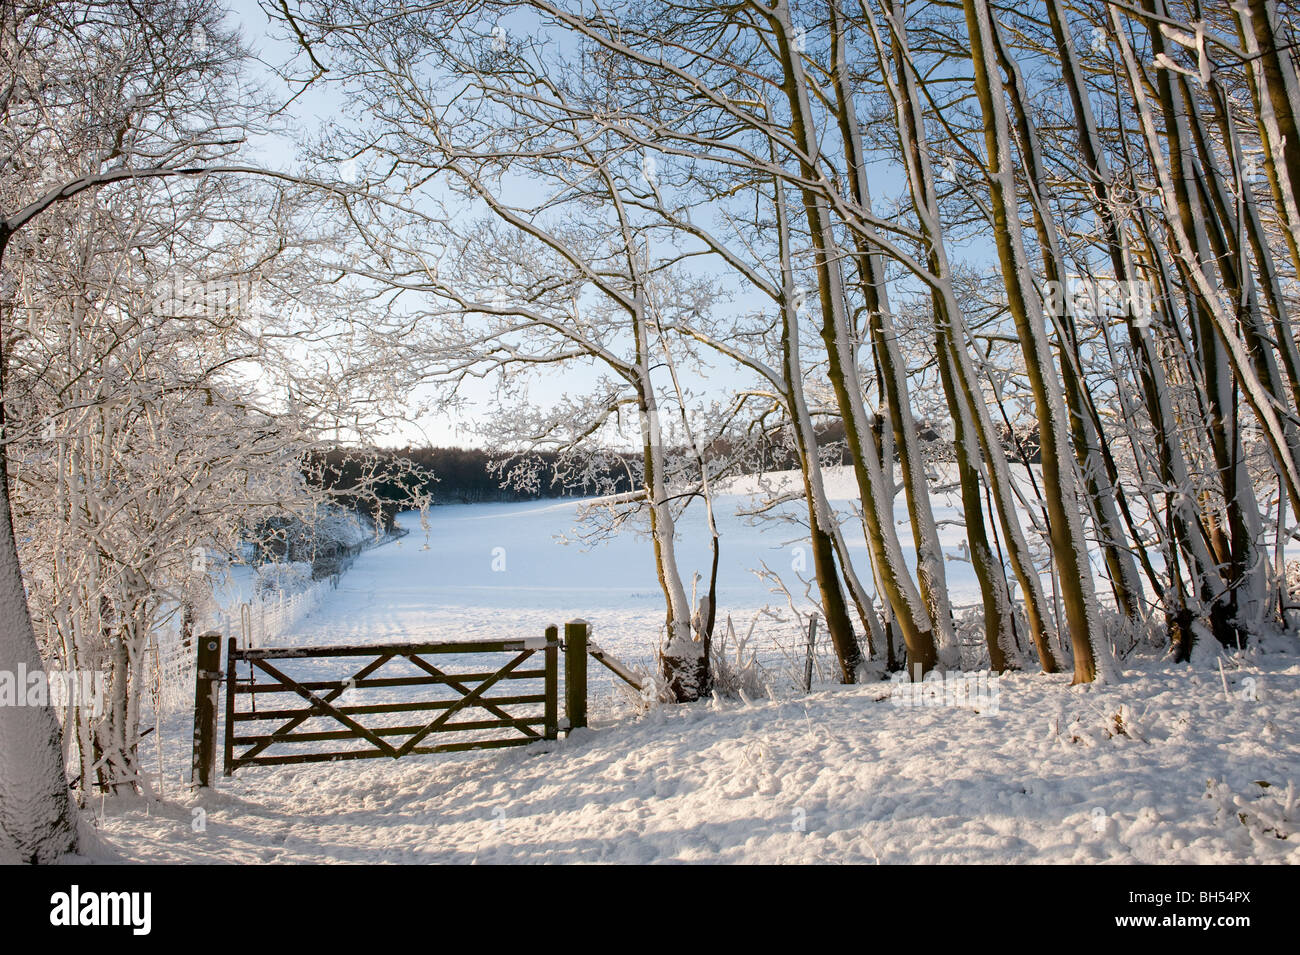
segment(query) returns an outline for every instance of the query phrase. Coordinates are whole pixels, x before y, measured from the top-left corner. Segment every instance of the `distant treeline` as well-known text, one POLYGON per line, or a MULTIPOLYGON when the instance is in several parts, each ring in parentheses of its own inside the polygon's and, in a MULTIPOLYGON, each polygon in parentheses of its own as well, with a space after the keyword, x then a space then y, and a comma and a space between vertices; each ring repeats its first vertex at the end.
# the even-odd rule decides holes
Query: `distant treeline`
MULTIPOLYGON (((608 466, 595 472, 596 482, 575 482, 557 452, 536 452, 520 457, 534 473, 524 486, 503 480, 502 470, 492 465, 502 459, 499 452, 478 448, 411 447, 330 452, 313 460, 308 470, 310 480, 334 492, 336 501, 373 517, 377 511, 383 526, 391 529, 396 513, 409 507, 416 496, 427 495, 433 504, 501 502, 588 496, 597 493, 622 493, 632 490, 630 475, 639 472, 639 454, 627 453, 612 457, 608 466)), ((767 472, 799 469, 795 451, 778 437, 748 446, 743 458, 737 457, 736 472, 767 472)), ((842 422, 833 419, 816 430, 826 464, 849 464, 842 422)), ((1032 432, 1015 436, 1029 461, 1038 461, 1037 434, 1032 432)), ((732 441, 718 440, 709 449, 712 458, 740 455, 732 441)), ((922 423, 919 436, 926 444, 942 440, 932 429, 922 423)), ((879 418, 875 423, 879 442, 879 418)), ((1013 452, 1011 460, 1022 460, 1013 452)))
MULTIPOLYGON (((524 456, 534 476, 522 487, 512 483, 503 487, 503 474, 491 465, 502 458, 499 453, 477 448, 409 447, 390 449, 372 449, 360 454, 350 451, 335 451, 314 460, 309 469, 309 478, 332 491, 341 503, 372 514, 379 508, 385 526, 390 526, 396 513, 411 506, 410 502, 418 495, 427 495, 433 504, 525 501, 534 499, 588 496, 597 492, 595 483, 583 485, 557 475, 561 472, 560 455, 554 452, 535 452, 524 456)), ((602 493, 620 493, 632 489, 629 469, 612 460, 608 467, 595 471, 602 493)), ((638 456, 626 455, 630 463, 638 456)))
MULTIPOLYGON (((640 455, 634 451, 612 456, 607 467, 594 469, 593 479, 584 483, 575 479, 557 452, 531 452, 506 465, 505 475, 519 462, 534 472, 524 488, 505 480, 501 467, 492 467, 502 459, 501 453, 480 448, 409 447, 371 450, 362 457, 342 452, 331 452, 326 459, 324 485, 334 491, 364 486, 366 493, 357 495, 341 494, 342 502, 374 513, 372 497, 382 502, 386 523, 411 500, 412 491, 430 494, 433 504, 501 502, 588 496, 598 493, 623 493, 633 490, 631 475, 639 473, 640 455)), ((772 471, 798 468, 794 451, 775 441, 752 450, 745 470, 772 471)), ((843 439, 843 428, 837 421, 819 434, 819 443, 826 445, 843 439)), ((711 456, 727 456, 732 450, 728 442, 719 441, 711 448, 711 456)))
MULTIPOLYGON (((526 467, 534 470, 534 477, 523 488, 510 481, 510 486, 502 487, 504 476, 500 469, 493 469, 490 465, 501 460, 499 452, 475 448, 431 447, 409 447, 391 452, 395 457, 409 459, 421 469, 434 475, 436 482, 431 487, 434 503, 512 502, 548 498, 577 497, 598 493, 596 484, 581 484, 564 476, 560 455, 555 452, 530 452, 505 468, 507 474, 515 463, 527 462, 526 467)), ((630 475, 636 473, 616 460, 611 460, 609 466, 597 469, 594 476, 602 493, 622 493, 632 490, 630 475)), ((634 466, 639 459, 637 455, 629 454, 622 457, 634 466)))

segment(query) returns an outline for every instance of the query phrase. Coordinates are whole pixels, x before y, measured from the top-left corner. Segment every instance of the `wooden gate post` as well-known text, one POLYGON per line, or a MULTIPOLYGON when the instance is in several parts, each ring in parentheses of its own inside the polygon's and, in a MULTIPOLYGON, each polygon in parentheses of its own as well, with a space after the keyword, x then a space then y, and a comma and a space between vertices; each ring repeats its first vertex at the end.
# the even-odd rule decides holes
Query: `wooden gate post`
POLYGON ((193 757, 192 762, 192 785, 201 788, 209 787, 215 762, 217 721, 217 699, 219 695, 221 635, 211 631, 199 637, 197 650, 193 757))
POLYGON ((570 730, 587 726, 587 677, 588 625, 586 621, 576 620, 565 624, 565 671, 566 715, 570 730))
POLYGON ((544 651, 545 669, 544 739, 553 740, 558 738, 559 721, 558 716, 558 657, 559 635, 558 626, 552 625, 545 629, 546 648, 544 651))

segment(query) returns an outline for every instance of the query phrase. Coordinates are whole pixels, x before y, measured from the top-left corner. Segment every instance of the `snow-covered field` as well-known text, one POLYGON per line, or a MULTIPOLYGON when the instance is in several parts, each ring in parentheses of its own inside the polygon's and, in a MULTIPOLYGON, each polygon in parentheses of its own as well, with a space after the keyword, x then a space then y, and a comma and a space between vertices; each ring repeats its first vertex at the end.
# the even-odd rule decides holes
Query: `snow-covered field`
POLYGON ((140 800, 107 805, 102 822, 104 843, 131 860, 156 862, 1145 862, 1300 862, 1293 788, 1300 773, 1295 717, 1300 669, 1292 655, 1262 654, 1231 675, 1226 699, 1217 672, 1129 672, 1121 685, 1068 690, 1063 677, 1016 675, 1003 679, 996 715, 945 707, 899 707, 885 699, 885 685, 823 690, 803 699, 665 708, 580 731, 567 740, 497 754, 438 756, 242 771, 212 792, 147 806, 140 800), (1258 703, 1239 698, 1247 674, 1257 680, 1258 703), (206 831, 192 832, 196 808, 206 812, 206 831), (1119 714, 1126 713, 1124 734, 1115 733, 1119 714))
MULTIPOLYGON (((206 794, 191 794, 179 781, 188 752, 189 714, 177 713, 165 721, 161 800, 109 799, 94 806, 101 835, 95 858, 169 862, 695 862, 1161 862, 1300 861, 1295 784, 1300 778, 1300 662, 1293 639, 1276 637, 1211 667, 1171 667, 1140 650, 1124 662, 1124 679, 1114 685, 1068 688, 1068 676, 1016 673, 997 680, 996 706, 898 706, 886 682, 846 688, 824 682, 809 696, 792 686, 802 637, 789 617, 761 620, 755 640, 772 687, 770 698, 638 710, 593 661, 593 728, 563 740, 507 751, 244 769, 206 794)), ((648 543, 626 535, 590 550, 555 540, 574 526, 574 502, 452 506, 432 509, 427 537, 415 514, 402 516, 411 534, 363 554, 341 584, 281 642, 303 645, 538 636, 547 624, 583 617, 602 647, 630 663, 649 665, 663 619, 648 543)), ((759 529, 729 515, 722 523, 721 609, 744 635, 758 607, 785 604, 748 570, 762 561, 787 575, 798 556, 797 528, 759 529)), ((682 571, 707 566, 701 514, 683 526, 682 571)), ((975 587, 966 563, 948 564, 956 594, 975 587)), ((949 525, 944 542, 955 556, 961 533, 949 525)), ((842 474, 836 497, 852 497, 842 474)))

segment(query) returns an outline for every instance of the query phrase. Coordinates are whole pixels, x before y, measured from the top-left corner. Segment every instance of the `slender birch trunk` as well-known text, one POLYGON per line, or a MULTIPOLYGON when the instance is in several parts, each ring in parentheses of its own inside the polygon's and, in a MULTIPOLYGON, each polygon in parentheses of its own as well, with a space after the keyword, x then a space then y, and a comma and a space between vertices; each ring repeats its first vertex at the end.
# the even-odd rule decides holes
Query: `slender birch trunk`
POLYGON ((1075 475, 1064 436, 1066 412, 1059 382, 1050 372, 1054 365, 1045 330, 1041 304, 1032 288, 1021 232, 1008 117, 992 44, 991 15, 986 0, 964 0, 976 94, 984 117, 990 197, 995 227, 995 237, 1010 309, 1025 358, 1026 370, 1037 411, 1045 498, 1050 522, 1049 534, 1054 560, 1059 571, 1060 589, 1074 654, 1074 683, 1085 683, 1107 674, 1110 659, 1096 614, 1096 597, 1086 543, 1077 505, 1075 475))
MULTIPOLYGON (((851 331, 845 312, 845 298, 839 253, 825 197, 807 185, 801 191, 816 262, 818 289, 823 321, 821 333, 826 350, 829 377, 840 409, 860 494, 867 542, 885 595, 902 630, 908 650, 908 670, 919 665, 923 674, 934 667, 938 659, 933 625, 919 591, 907 569, 895 528, 890 503, 885 499, 882 467, 869 432, 851 331)), ((806 79, 792 37, 794 32, 787 0, 779 0, 771 7, 761 8, 775 33, 784 75, 782 87, 792 114, 792 132, 803 153, 799 161, 805 181, 816 181, 815 163, 819 150, 806 79)))
POLYGON ((657 399, 649 377, 649 352, 645 324, 644 301, 639 295, 633 322, 637 353, 634 366, 640 374, 635 386, 642 438, 643 484, 649 506, 649 516, 657 573, 666 606, 666 635, 661 654, 664 676, 676 699, 685 702, 697 699, 701 690, 699 675, 701 665, 706 665, 700 644, 693 639, 690 626, 691 610, 676 558, 675 547, 676 532, 664 477, 664 452, 657 399))
POLYGON ((1109 474, 1102 449, 1103 437, 1090 412, 1086 381, 1082 378, 1073 296, 1064 293, 1068 279, 1058 231, 1047 204, 1049 193, 1037 134, 1026 107, 1026 89, 1019 67, 1007 48, 996 20, 989 22, 1004 74, 1015 124, 1020 140, 1020 153, 1029 187, 1032 210, 1046 282, 1062 293, 1059 300, 1065 307, 1049 316, 1057 323, 1062 381, 1069 411, 1070 432, 1079 470, 1087 492, 1118 610, 1135 626, 1142 622, 1142 583, 1119 512, 1118 497, 1121 492, 1113 475, 1109 474))
MULTIPOLYGON (((1190 493, 1191 476, 1179 437, 1180 430, 1170 398, 1171 386, 1153 334, 1160 314, 1143 314, 1134 296, 1128 294, 1123 315, 1145 410, 1152 427, 1159 480, 1166 490, 1172 546, 1186 554, 1196 594, 1210 610, 1223 598, 1225 587, 1208 544, 1208 534, 1190 493)), ((1094 207, 1116 279, 1126 290, 1141 278, 1122 220, 1123 201, 1117 197, 1115 183, 1101 141, 1080 64, 1060 0, 1044 0, 1073 115, 1082 168, 1088 173, 1094 207)), ((1176 657, 1187 658, 1192 644, 1178 640, 1173 649, 1176 657)), ((1176 569, 1170 571, 1171 588, 1181 594, 1181 584, 1176 569)), ((1182 596, 1175 606, 1166 606, 1168 616, 1177 616, 1181 607, 1182 596)), ((1153 304, 1168 300, 1163 293, 1146 297, 1153 304)), ((1139 210, 1138 228, 1145 234, 1145 215, 1139 210)), ((1190 638, 1191 628, 1182 628, 1180 634, 1190 638)), ((1168 286, 1162 277, 1158 284, 1162 290, 1168 286)), ((1164 268, 1163 261, 1157 257, 1161 274, 1164 268)))
MULTIPOLYGON (((973 565, 980 583, 986 618, 986 640, 994 666, 1018 658, 1014 635, 1014 621, 1004 569, 989 546, 980 481, 986 467, 994 509, 1006 543, 1008 560, 1022 591, 1032 639, 1044 672, 1057 672, 1058 666, 1051 644, 1053 634, 1046 601, 1020 525, 1004 449, 997 438, 966 347, 967 334, 953 287, 921 103, 900 5, 894 0, 886 0, 884 10, 890 33, 889 44, 894 62, 894 76, 884 78, 895 105, 896 119, 914 209, 928 246, 928 267, 937 280, 932 292, 936 339, 936 355, 953 425, 966 527, 973 565)), ((869 18, 878 52, 885 44, 869 18)))
POLYGON ((1300 274, 1300 80, 1289 52, 1290 44, 1279 32, 1276 0, 1242 0, 1231 4, 1246 57, 1247 72, 1258 128, 1264 148, 1264 160, 1275 205, 1282 219, 1284 233, 1294 269, 1300 274))
MULTIPOLYGON (((908 390, 907 376, 879 256, 855 233, 855 261, 859 287, 868 311, 869 329, 897 454, 917 558, 917 583, 935 626, 941 661, 946 668, 959 665, 959 655, 943 560, 908 390)), ((839 10, 838 0, 830 0, 832 43, 832 71, 835 87, 836 112, 852 198, 859 209, 870 210, 871 201, 861 129, 849 80, 845 30, 847 25, 839 10)), ((882 463, 887 472, 892 469, 892 455, 882 456, 882 463)))

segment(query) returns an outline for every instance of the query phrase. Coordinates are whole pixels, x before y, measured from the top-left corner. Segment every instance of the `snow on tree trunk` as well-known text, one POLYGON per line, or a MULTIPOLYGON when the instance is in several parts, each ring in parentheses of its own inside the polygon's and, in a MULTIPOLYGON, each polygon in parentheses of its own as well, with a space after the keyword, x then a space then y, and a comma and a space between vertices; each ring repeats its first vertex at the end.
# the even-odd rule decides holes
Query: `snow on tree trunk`
MULTIPOLYGON (((860 495, 866 538, 885 594, 902 629, 908 652, 908 668, 919 665, 924 674, 938 662, 933 622, 905 563, 892 516, 892 502, 885 500, 883 470, 870 434, 850 328, 845 311, 845 298, 839 253, 825 198, 814 189, 804 188, 801 192, 813 246, 822 319, 821 333, 828 361, 827 373, 840 410, 860 495)), ((798 52, 794 47, 791 13, 786 0, 781 0, 763 12, 776 32, 784 73, 782 87, 793 116, 793 134, 805 153, 799 160, 805 179, 816 179, 815 160, 818 153, 818 137, 812 123, 812 111, 806 78, 798 52)))
POLYGON ((45 676, 28 610, 13 531, 9 502, 7 466, 0 450, 0 675, 14 681, 13 689, 21 698, 0 704, 0 861, 49 864, 78 847, 75 811, 70 800, 64 768, 60 725, 48 698, 42 703, 26 699, 30 687, 45 676), (17 684, 19 673, 27 673, 25 684, 17 684))
POLYGON ((1060 383, 1051 372, 1054 362, 1047 339, 1041 303, 1033 290, 1021 234, 1008 116, 992 47, 991 15, 986 0, 964 0, 976 92, 984 118, 990 195, 997 248, 1010 308, 1025 357, 1026 368, 1037 411, 1046 502, 1051 525, 1049 531, 1074 657, 1074 683, 1085 683, 1107 675, 1110 659, 1097 616, 1093 578, 1077 504, 1074 472, 1064 434, 1066 414, 1060 383))

